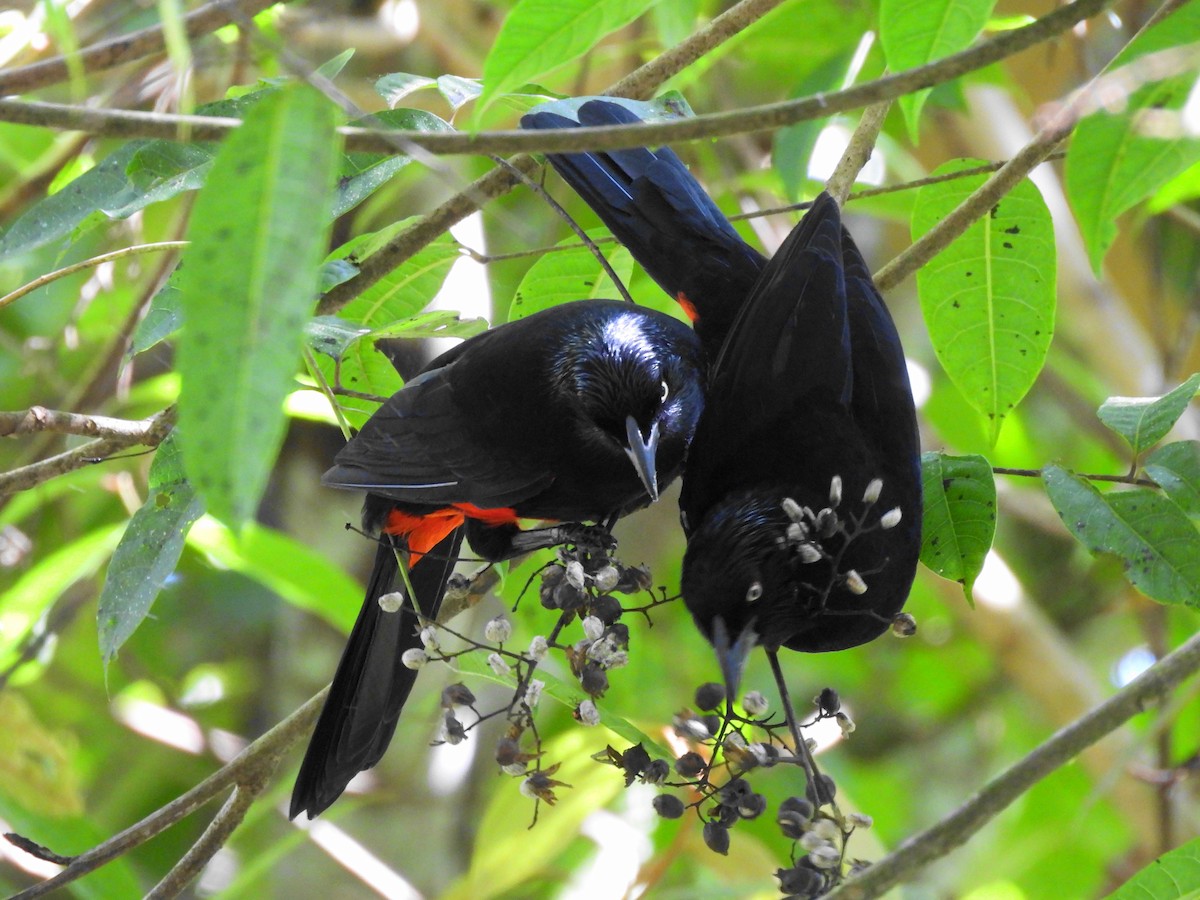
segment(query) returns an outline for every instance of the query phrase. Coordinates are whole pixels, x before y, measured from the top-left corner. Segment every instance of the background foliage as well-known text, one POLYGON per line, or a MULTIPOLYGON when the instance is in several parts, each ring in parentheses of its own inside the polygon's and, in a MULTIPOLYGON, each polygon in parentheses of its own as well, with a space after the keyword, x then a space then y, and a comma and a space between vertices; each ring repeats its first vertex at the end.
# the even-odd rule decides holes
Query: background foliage
MULTIPOLYGON (((184 427, 151 454, 125 453, 31 484, 27 465, 76 448, 95 433, 39 424, 0 445, 0 820, 63 855, 88 849, 183 793, 327 683, 356 610, 372 547, 342 526, 357 519, 358 498, 317 486, 343 434, 402 382, 373 339, 456 337, 560 301, 604 294, 599 267, 586 251, 540 252, 576 240, 535 193, 520 187, 433 241, 327 316, 312 318, 316 294, 353 283, 362 261, 493 165, 486 157, 347 151, 334 127, 375 111, 386 126, 425 132, 512 127, 520 112, 551 95, 598 93, 723 11, 712 0, 325 2, 279 6, 188 40, 178 5, 44 0, 0 15, 0 67, 11 69, 161 21, 168 51, 95 72, 77 59, 26 98, 68 104, 76 128, 87 105, 246 119, 226 142, 189 140, 196 121, 165 137, 115 136, 18 124, 14 106, 0 109, 0 291, 119 249, 184 239, 91 265, 0 302, 0 404, 10 433, 33 406, 152 424, 157 445, 176 414, 184 427), (340 111, 316 89, 332 82, 352 110, 340 111), (349 388, 331 405, 320 383, 349 388)), ((1200 588, 1200 458, 1196 420, 1200 165, 1195 86, 1200 7, 1190 3, 1131 43, 1157 6, 1128 0, 1047 43, 901 100, 889 115, 862 185, 893 185, 1014 155, 1058 103, 1107 65, 1152 58, 1083 119, 1058 160, 1018 186, 928 266, 885 293, 916 371, 925 449, 932 519, 923 568, 907 607, 921 625, 916 638, 787 661, 795 697, 835 685, 859 728, 820 756, 849 806, 873 815, 876 828, 853 839, 853 854, 874 859, 960 804, 978 787, 1196 632, 1200 588), (1129 472, 1145 483, 1113 486, 1129 472)), ((789 847, 768 817, 738 827, 727 858, 705 850, 696 820, 655 821, 649 796, 589 757, 619 736, 572 722, 570 688, 545 702, 539 724, 566 788, 531 830, 532 804, 494 765, 486 731, 457 748, 431 748, 444 674, 423 675, 384 763, 311 829, 288 824, 282 811, 298 757, 295 749, 191 890, 218 896, 620 897, 635 882, 658 896, 770 896, 789 847)), ((1192 684, 1034 787, 967 844, 917 875, 906 895, 981 899, 1104 896, 1169 849, 1186 845, 1140 877, 1150 896, 1175 896, 1152 882, 1164 870, 1195 888, 1200 707, 1192 684)), ((1044 2, 788 0, 681 71, 666 84, 701 114, 803 97, 934 60, 1050 12, 1044 2)), ((814 195, 858 112, 678 146, 726 212, 753 212, 814 195)), ((663 743, 672 717, 717 670, 681 605, 666 605, 632 635, 631 660, 600 705, 663 743)), ((947 216, 986 175, 852 199, 846 215, 867 257, 877 268, 947 216)), ((133 897, 161 880, 202 833, 213 805, 69 887, 81 897, 133 897)), ((656 584, 677 588, 682 544, 673 496, 619 526, 623 561, 650 565, 656 584)), ((507 568, 497 591, 454 623, 469 634, 519 596, 538 559, 507 568)), ((55 870, 0 842, 0 888, 15 892, 55 870)), ((637 302, 676 312, 622 251, 600 244, 637 302)), ((770 252, 797 219, 794 211, 743 220, 742 233, 770 252)), ((535 600, 515 614, 518 647, 551 626, 535 600)), ((755 785, 778 799, 796 791, 796 772, 775 770, 755 785)), ((588 230, 596 219, 550 175, 548 188, 588 230)), ((399 350, 399 369, 413 372, 431 350, 414 339, 399 350)), ((483 707, 504 695, 464 661, 483 707)), ((761 659, 746 682, 771 694, 761 659)))

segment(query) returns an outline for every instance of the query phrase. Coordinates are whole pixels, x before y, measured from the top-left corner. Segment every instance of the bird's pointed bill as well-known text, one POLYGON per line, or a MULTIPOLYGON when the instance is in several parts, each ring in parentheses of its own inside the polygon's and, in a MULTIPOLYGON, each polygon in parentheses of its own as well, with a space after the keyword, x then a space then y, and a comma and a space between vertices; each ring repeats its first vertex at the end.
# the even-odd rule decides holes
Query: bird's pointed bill
POLYGON ((731 706, 738 695, 745 664, 751 651, 757 644, 758 636, 751 625, 747 625, 732 641, 723 617, 717 615, 713 621, 713 631, 712 640, 718 659, 726 689, 727 700, 731 706))
POLYGON ((659 498, 656 469, 656 455, 659 438, 659 427, 657 422, 652 425, 649 438, 644 438, 635 418, 631 415, 626 418, 627 434, 627 445, 625 449, 652 501, 656 502, 659 498))

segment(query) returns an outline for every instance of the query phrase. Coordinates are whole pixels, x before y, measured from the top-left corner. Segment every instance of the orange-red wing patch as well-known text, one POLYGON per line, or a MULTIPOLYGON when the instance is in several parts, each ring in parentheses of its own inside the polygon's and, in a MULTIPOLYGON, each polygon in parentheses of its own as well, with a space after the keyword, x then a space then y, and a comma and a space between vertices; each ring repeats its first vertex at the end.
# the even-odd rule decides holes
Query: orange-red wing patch
POLYGON ((409 513, 394 507, 389 513, 383 530, 387 533, 405 538, 410 553, 409 566, 415 565, 423 555, 434 547, 452 531, 464 522, 464 514, 455 508, 440 509, 421 515, 409 513))
POLYGON ((470 503, 457 503, 452 506, 466 517, 478 520, 491 527, 513 524, 517 524, 519 518, 512 508, 502 508, 484 509, 470 503))
POLYGON ((677 294, 676 299, 679 304, 690 321, 694 324, 699 318, 699 314, 695 306, 685 293, 681 291, 677 294))

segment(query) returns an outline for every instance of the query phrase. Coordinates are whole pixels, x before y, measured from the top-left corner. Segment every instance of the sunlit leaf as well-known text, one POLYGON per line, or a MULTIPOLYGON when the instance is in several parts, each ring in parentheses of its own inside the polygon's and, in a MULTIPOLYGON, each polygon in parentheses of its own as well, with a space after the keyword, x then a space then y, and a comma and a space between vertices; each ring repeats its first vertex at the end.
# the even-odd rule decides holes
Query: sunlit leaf
POLYGON ((438 83, 435 79, 424 76, 406 73, 392 73, 377 79, 374 86, 377 93, 388 104, 389 108, 394 108, 399 102, 412 93, 434 87, 438 83))
POLYGON ((1145 867, 1117 890, 1108 896, 1108 900, 1197 900, 1200 896, 1200 837, 1164 854, 1145 867))
POLYGON ((648 10, 658 0, 522 0, 509 11, 484 63, 483 72, 484 91, 478 109, 482 109, 498 96, 577 60, 608 34, 628 24, 648 10))
MULTIPOLYGON (((527 271, 516 291, 508 313, 509 320, 515 320, 565 302, 587 299, 621 299, 620 293, 589 248, 581 245, 577 237, 573 236, 561 242, 558 246, 579 245, 570 249, 545 253, 527 271)), ((633 257, 621 246, 608 243, 599 245, 607 260, 623 283, 628 284, 633 271, 633 257)), ((609 235, 605 230, 589 231, 589 237, 594 238, 609 235)))
MULTIPOLYGON (((1037 188, 1026 179, 916 274, 923 313, 938 360, 967 400, 985 417, 990 440, 994 445, 1005 417, 1032 386, 1044 363, 1054 330, 1056 270, 1054 235, 1050 214, 1037 188)), ((981 174, 925 186, 919 192, 911 221, 914 240, 929 231, 987 178, 981 174)), ((937 168, 935 175, 977 166, 982 161, 959 159, 937 168)))
POLYGON ((1164 437, 1187 408, 1200 389, 1200 372, 1191 376, 1187 381, 1161 397, 1138 398, 1120 397, 1110 397, 1099 407, 1098 414, 1101 421, 1111 429, 1121 435, 1131 446, 1135 455, 1139 455, 1164 437))
POLYGON ((99 601, 98 616, 100 650, 106 665, 145 618, 165 581, 174 571, 182 550, 187 530, 203 511, 203 504, 185 478, 175 436, 171 435, 157 449, 149 477, 149 492, 145 504, 134 513, 110 562, 99 601))
MULTIPOLYGON (((787 198, 794 202, 799 200, 807 183, 812 153, 819 136, 828 123, 826 119, 813 119, 778 129, 773 138, 772 165, 782 181, 787 198)), ((792 91, 792 97, 803 97, 840 88, 844 83, 855 53, 852 48, 824 62, 808 73, 792 91)))
MULTIPOLYGON (((1083 118, 1076 127, 1069 146, 1065 168, 1065 188, 1076 216, 1094 269, 1099 272, 1106 253, 1117 233, 1117 217, 1195 164, 1200 154, 1200 138, 1183 127, 1180 116, 1195 83, 1195 47, 1190 65, 1185 65, 1186 71, 1164 79, 1148 71, 1134 77, 1141 86, 1114 108, 1112 104, 1083 118), (1141 82, 1158 77, 1148 85, 1141 82)), ((1126 46, 1105 71, 1112 72, 1147 54, 1200 41, 1200 5, 1187 3, 1126 46)))
POLYGON ((214 515, 239 525, 254 513, 276 455, 285 423, 282 407, 297 366, 301 332, 316 295, 317 277, 326 239, 335 160, 333 105, 307 85, 292 85, 256 105, 240 128, 224 143, 204 191, 198 197, 188 232, 190 243, 181 266, 179 281, 186 325, 178 346, 178 367, 183 379, 180 401, 180 432, 187 474, 214 515))
POLYGON ((64 736, 54 734, 46 729, 23 699, 11 691, 0 694, 0 790, 26 809, 43 815, 56 816, 78 815, 83 811, 78 772, 72 768, 70 750, 64 743, 64 736))
POLYGON ((1200 537, 1195 526, 1175 503, 1157 493, 1143 489, 1101 493, 1087 481, 1057 466, 1049 466, 1042 472, 1047 493, 1067 528, 1094 554, 1111 554, 1121 559, 1130 582, 1148 596, 1160 602, 1200 607, 1200 537))
POLYGON ((961 583, 968 601, 972 600, 972 587, 983 566, 994 537, 996 522, 996 492, 991 466, 983 456, 950 456, 940 453, 930 452, 922 455, 924 510, 921 562, 941 576, 961 583))

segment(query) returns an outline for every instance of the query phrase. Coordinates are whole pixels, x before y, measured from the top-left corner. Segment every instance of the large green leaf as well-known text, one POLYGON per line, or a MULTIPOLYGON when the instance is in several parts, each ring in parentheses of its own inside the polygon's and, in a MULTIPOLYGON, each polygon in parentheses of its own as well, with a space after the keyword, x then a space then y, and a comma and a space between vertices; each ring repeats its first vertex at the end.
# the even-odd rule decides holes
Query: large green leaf
MULTIPOLYGON (((546 253, 529 268, 518 287, 508 313, 509 320, 515 320, 565 302, 587 299, 621 299, 620 293, 589 248, 577 246, 570 249, 546 253)), ((633 258, 621 245, 605 244, 599 247, 621 281, 627 285, 633 272, 633 258)), ((558 246, 579 244, 579 239, 573 236, 561 242, 558 246)), ((589 232, 589 237, 608 236, 606 231, 589 232)))
MULTIPOLYGON (((983 31, 996 0, 882 0, 879 12, 879 27, 881 44, 889 67, 894 72, 926 64, 964 49, 983 31)), ((920 113, 932 89, 924 89, 901 97, 899 101, 912 142, 918 141, 920 113)))
MULTIPOLYGON (((825 119, 813 119, 778 129, 773 137, 772 164, 782 181, 786 195, 792 203, 799 200, 808 181, 808 172, 812 154, 819 136, 828 123, 825 119)), ((804 97, 839 89, 844 84, 855 54, 853 47, 825 61, 806 74, 791 92, 793 98, 804 97)))
POLYGON ((652 7, 659 0, 521 0, 509 12, 484 63, 483 73, 484 89, 477 111, 477 116, 497 97, 579 59, 607 35, 628 24, 652 7))
MULTIPOLYGON (((1036 187, 1026 179, 916 274, 920 301, 933 346, 941 365, 964 396, 986 418, 986 431, 993 446, 1005 417, 1029 390, 1045 362, 1054 329, 1056 269, 1053 227, 1049 211, 1036 187)), ((914 240, 929 231, 987 179, 981 174, 930 185, 920 189, 913 212, 912 229, 914 240)), ((937 168, 936 175, 980 165, 980 160, 959 159, 937 168)))
POLYGON ((930 452, 922 455, 924 510, 921 562, 943 577, 960 582, 969 602, 974 582, 981 570, 995 534, 996 518, 996 492, 991 466, 983 456, 949 456, 942 453, 930 452))
POLYGON ((178 367, 183 379, 180 398, 180 431, 187 473, 214 515, 238 525, 253 515, 277 453, 285 423, 282 406, 295 374, 303 326, 316 295, 320 264, 327 238, 335 160, 334 107, 307 85, 291 85, 257 104, 221 149, 204 190, 199 194, 188 233, 191 244, 184 256, 179 281, 186 326, 178 345, 178 367))
POLYGON ((1109 896, 1107 900, 1197 900, 1200 896, 1200 837, 1160 856, 1109 896))
POLYGON ((1047 493, 1067 528, 1094 554, 1113 554, 1121 560, 1131 583, 1148 596, 1160 602, 1200 607, 1200 537, 1195 526, 1174 502, 1152 491, 1141 489, 1101 493, 1085 480, 1053 464, 1042 471, 1047 493))
POLYGON ((1200 389, 1200 373, 1196 373, 1175 389, 1160 397, 1139 398, 1113 397, 1107 399, 1098 410, 1098 416, 1105 425, 1122 436, 1130 445, 1137 456, 1163 438, 1182 415, 1200 389))
MULTIPOLYGON (((334 218, 340 216, 364 200, 412 161, 412 157, 402 152, 390 155, 357 152, 343 155, 333 209, 334 218)), ((432 113, 422 110, 402 108, 382 111, 352 124, 366 127, 429 132, 453 131, 453 126, 432 113)))
MULTIPOLYGON (((1106 253, 1117 233, 1116 218, 1196 163, 1200 155, 1200 138, 1180 126, 1180 115, 1195 82, 1196 41, 1200 41, 1200 4, 1187 3, 1135 40, 1109 64, 1107 71, 1118 69, 1146 54, 1192 43, 1192 70, 1144 85, 1122 100, 1116 108, 1103 108, 1080 120, 1072 137, 1065 165, 1065 186, 1095 270, 1099 272, 1106 253)), ((1137 83, 1156 76, 1142 72, 1137 83)))
POLYGON ((149 477, 149 492, 145 504, 134 513, 110 562, 99 601, 98 616, 100 649, 106 665, 145 618, 165 581, 173 572, 180 556, 188 529, 203 512, 203 504, 185 478, 175 436, 171 435, 158 447, 149 477))

